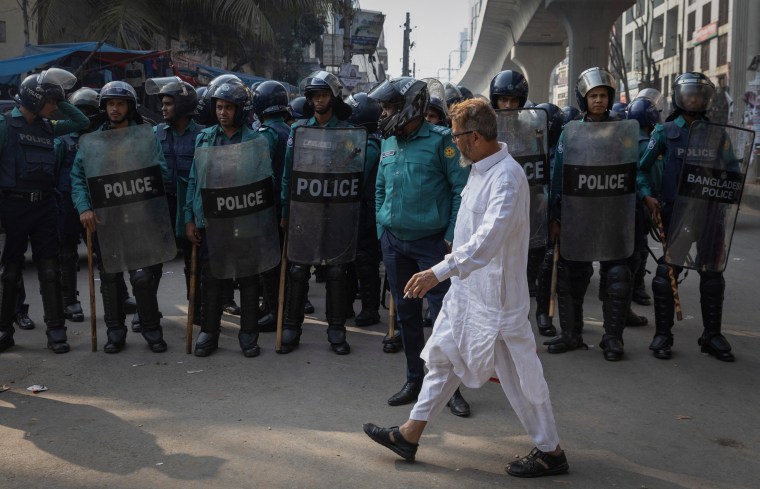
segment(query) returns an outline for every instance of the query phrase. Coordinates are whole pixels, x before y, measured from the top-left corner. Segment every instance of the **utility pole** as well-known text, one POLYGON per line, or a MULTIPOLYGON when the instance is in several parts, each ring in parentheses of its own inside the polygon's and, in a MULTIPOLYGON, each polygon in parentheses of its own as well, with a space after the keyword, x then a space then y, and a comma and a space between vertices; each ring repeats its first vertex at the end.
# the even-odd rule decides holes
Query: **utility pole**
POLYGON ((352 59, 351 38, 351 27, 353 15, 352 0, 344 0, 343 23, 344 32, 343 41, 343 64, 350 64, 352 59))
POLYGON ((411 30, 410 23, 410 15, 408 11, 406 14, 406 21, 404 25, 403 51, 403 55, 402 76, 409 76, 409 62, 410 40, 410 34, 411 30))

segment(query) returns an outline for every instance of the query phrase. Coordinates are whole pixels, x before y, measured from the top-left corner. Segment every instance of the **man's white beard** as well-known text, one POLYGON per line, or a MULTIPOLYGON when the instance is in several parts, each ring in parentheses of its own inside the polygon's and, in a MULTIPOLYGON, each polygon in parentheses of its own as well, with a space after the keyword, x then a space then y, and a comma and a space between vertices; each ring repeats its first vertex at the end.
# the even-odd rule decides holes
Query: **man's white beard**
POLYGON ((460 156, 459 163, 462 168, 466 168, 474 163, 472 160, 466 157, 462 154, 460 152, 460 156))

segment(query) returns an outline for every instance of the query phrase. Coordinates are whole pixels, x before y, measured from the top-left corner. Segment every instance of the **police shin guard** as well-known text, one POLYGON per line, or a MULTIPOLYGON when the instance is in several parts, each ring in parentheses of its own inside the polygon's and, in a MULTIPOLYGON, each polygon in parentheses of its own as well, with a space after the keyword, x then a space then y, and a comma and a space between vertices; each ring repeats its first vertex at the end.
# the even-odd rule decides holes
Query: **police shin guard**
POLYGON ((539 272, 546 250, 545 246, 540 248, 534 248, 529 250, 527 264, 527 277, 530 297, 535 297, 537 293, 537 281, 539 272))
POLYGON ((22 276, 22 264, 12 263, 8 263, 4 265, 0 277, 0 353, 16 344, 13 338, 15 331, 13 327, 13 322, 16 312, 19 283, 22 276))
POLYGON ((344 266, 335 265, 327 266, 326 275, 326 309, 328 326, 327 331, 328 340, 333 352, 339 355, 345 355, 350 353, 350 347, 346 339, 345 317, 346 291, 346 281, 347 277, 344 266))
POLYGON ((75 244, 72 249, 62 250, 60 254, 61 284, 65 319, 75 322, 80 322, 84 321, 84 316, 81 304, 78 300, 77 279, 77 272, 79 257, 75 244))
POLYGON ((293 264, 290 268, 286 285, 286 294, 283 323, 282 340, 280 353, 286 354, 291 352, 298 347, 302 330, 302 326, 304 319, 304 306, 308 290, 309 270, 309 265, 293 264))
POLYGON ((106 343, 102 350, 107 353, 117 353, 124 349, 127 338, 127 328, 124 324, 124 320, 126 316, 124 309, 124 278, 122 273, 107 273, 101 270, 100 275, 100 293, 103 298, 103 319, 106 324, 106 343))
POLYGON ((253 276, 239 279, 241 313, 240 322, 240 330, 238 336, 239 344, 244 356, 250 358, 258 356, 261 350, 258 344, 259 331, 258 324, 259 309, 258 304, 260 288, 258 276, 253 276))
POLYGON ((654 278, 652 282, 652 289, 654 300, 655 330, 655 334, 649 347, 655 358, 662 359, 670 359, 672 355, 671 347, 673 346, 673 340, 672 329, 674 322, 674 312, 675 308, 672 288, 669 276, 669 268, 666 264, 662 263, 657 266, 654 278))
POLYGON ((262 280, 262 291, 264 299, 269 312, 258 320, 259 332, 272 332, 276 331, 277 316, 278 310, 278 298, 279 286, 280 266, 279 265, 273 269, 263 273, 261 276, 262 280))
POLYGON ((604 328, 605 332, 599 346, 603 351, 605 359, 609 361, 618 361, 622 359, 624 352, 624 346, 622 336, 630 308, 631 284, 631 273, 629 267, 622 265, 616 265, 609 268, 606 272, 606 298, 603 305, 604 328))
POLYGON ((202 274, 203 283, 201 289, 203 305, 202 309, 201 330, 196 340, 194 352, 194 356, 204 357, 208 356, 218 348, 218 341, 220 333, 220 326, 222 314, 223 300, 223 292, 224 280, 217 279, 212 276, 208 263, 204 263, 202 274))
POLYGON ((136 300, 138 313, 140 317, 142 327, 141 332, 151 351, 155 353, 165 352, 167 349, 167 344, 163 339, 162 328, 160 322, 161 314, 159 310, 157 296, 157 286, 158 278, 161 275, 162 265, 157 265, 139 269, 130 273, 130 280, 136 300))
POLYGON ((55 353, 67 353, 70 349, 67 340, 62 297, 61 293, 60 268, 58 256, 40 260, 37 264, 40 289, 43 304, 44 320, 47 327, 46 333, 48 341, 46 346, 55 353))
POLYGON ((356 270, 360 284, 360 290, 362 309, 355 319, 355 324, 360 327, 364 327, 371 326, 380 322, 379 308, 380 304, 380 281, 379 268, 377 263, 360 262, 357 255, 356 270))
POLYGON ((634 275, 632 301, 640 305, 651 305, 651 299, 646 290, 645 280, 646 270, 646 264, 648 257, 648 251, 646 247, 640 251, 640 262, 634 275))
POLYGON ((731 351, 731 346, 721 333, 722 313, 725 285, 725 280, 722 273, 716 272, 702 272, 700 278, 700 300, 704 330, 702 335, 698 342, 703 353, 707 353, 722 361, 731 362, 735 359, 731 351))
POLYGON ((584 346, 582 335, 582 331, 583 323, 577 321, 578 309, 582 307, 582 301, 579 305, 574 294, 574 286, 571 273, 568 267, 561 260, 558 266, 558 277, 557 288, 558 310, 560 323, 561 333, 551 339, 544 342, 547 347, 547 352, 556 354, 574 350, 584 346))
POLYGON ((551 280, 553 261, 553 248, 547 247, 544 255, 543 260, 540 264, 537 277, 537 284, 535 296, 536 298, 536 321, 540 335, 550 337, 556 336, 556 328, 552 323, 552 319, 549 315, 549 311, 551 298, 551 280))

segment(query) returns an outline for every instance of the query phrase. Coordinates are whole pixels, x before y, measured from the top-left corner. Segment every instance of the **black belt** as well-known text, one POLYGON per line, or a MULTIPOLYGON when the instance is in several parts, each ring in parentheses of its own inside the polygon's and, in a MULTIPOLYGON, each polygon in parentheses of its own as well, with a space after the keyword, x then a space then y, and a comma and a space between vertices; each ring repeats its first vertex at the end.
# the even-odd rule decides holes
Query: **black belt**
POLYGON ((3 197, 8 198, 28 201, 33 203, 41 201, 53 195, 53 191, 29 191, 7 190, 3 190, 2 193, 3 197))

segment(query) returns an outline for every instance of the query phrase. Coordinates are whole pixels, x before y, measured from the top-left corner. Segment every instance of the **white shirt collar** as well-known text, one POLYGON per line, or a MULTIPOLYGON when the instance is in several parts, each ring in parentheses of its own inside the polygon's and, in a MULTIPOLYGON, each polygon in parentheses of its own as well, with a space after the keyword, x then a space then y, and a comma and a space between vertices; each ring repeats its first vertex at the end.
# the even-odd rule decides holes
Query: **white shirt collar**
POLYGON ((479 173, 485 173, 492 168, 495 164, 504 159, 509 155, 508 151, 507 144, 503 142, 498 142, 500 149, 495 153, 477 162, 473 163, 472 167, 479 173))

